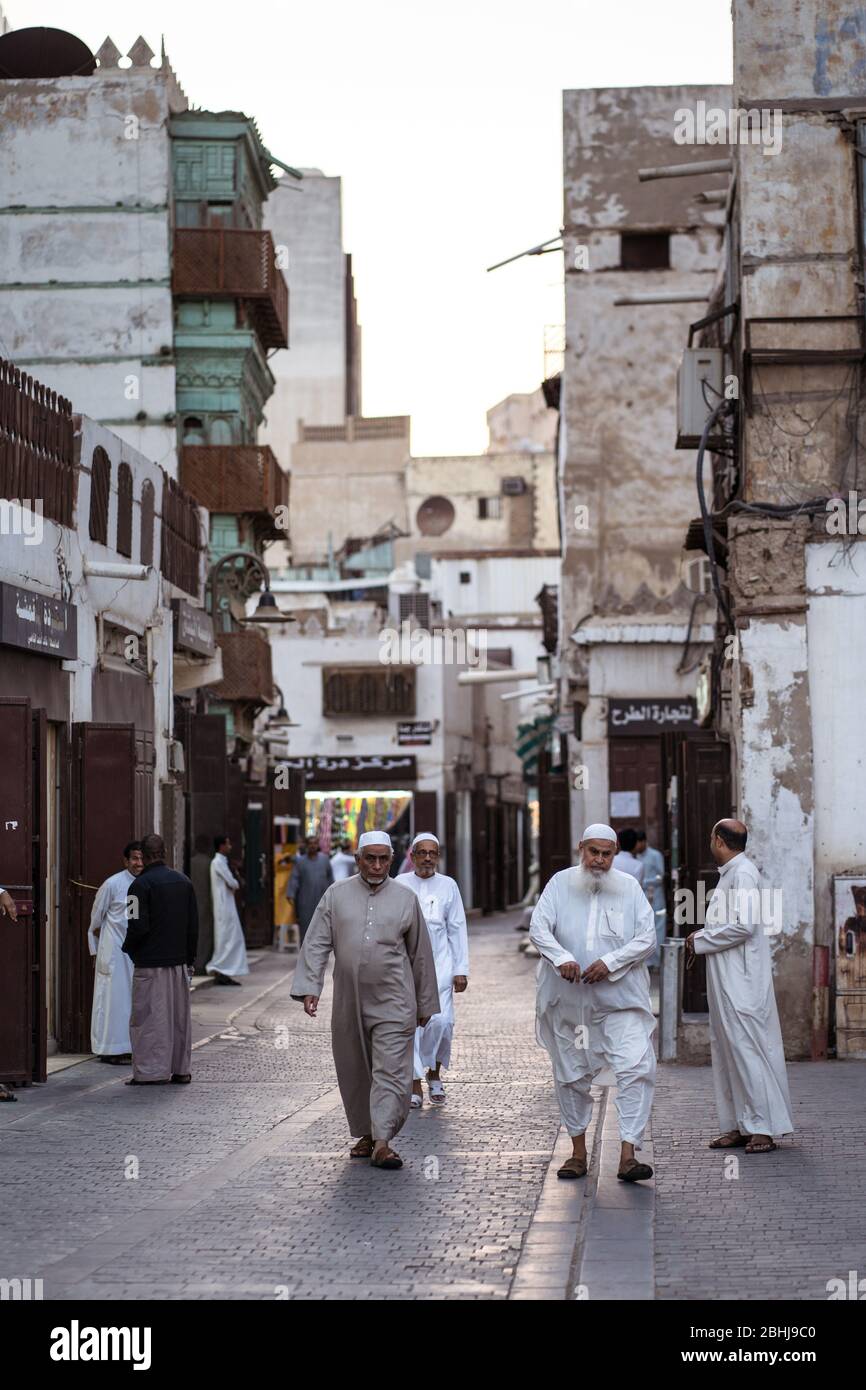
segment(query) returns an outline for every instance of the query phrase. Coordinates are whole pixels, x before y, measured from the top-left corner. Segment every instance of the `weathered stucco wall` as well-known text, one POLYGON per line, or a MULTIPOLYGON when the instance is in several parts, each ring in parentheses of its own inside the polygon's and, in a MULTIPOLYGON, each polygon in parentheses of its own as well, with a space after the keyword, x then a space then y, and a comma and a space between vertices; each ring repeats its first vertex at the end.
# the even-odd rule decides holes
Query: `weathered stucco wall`
POLYGON ((407 505, 412 541, 401 543, 400 552, 430 551, 441 555, 456 550, 526 549, 555 550, 559 546, 556 507, 555 461, 552 453, 500 452, 481 455, 411 458, 406 471, 407 505), (417 516, 423 503, 432 497, 446 497, 453 507, 455 515, 445 531, 436 536, 423 533, 417 516), (478 504, 480 498, 499 498, 500 517, 479 518, 478 504), (522 477, 527 484, 525 493, 513 497, 502 493, 503 478, 522 477))
POLYGON ((0 198, 0 263, 3 267, 0 308, 5 346, 18 365, 74 402, 76 408, 101 421, 176 476, 175 426, 164 418, 175 410, 175 374, 172 356, 172 301, 170 281, 170 143, 167 122, 178 92, 171 70, 137 68, 97 73, 90 77, 0 82, 0 198))

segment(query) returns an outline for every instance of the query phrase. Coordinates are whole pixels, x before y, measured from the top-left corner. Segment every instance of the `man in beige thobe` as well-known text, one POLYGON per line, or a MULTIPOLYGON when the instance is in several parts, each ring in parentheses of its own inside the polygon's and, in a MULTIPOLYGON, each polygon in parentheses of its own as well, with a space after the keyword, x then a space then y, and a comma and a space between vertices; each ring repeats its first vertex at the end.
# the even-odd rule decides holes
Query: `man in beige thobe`
POLYGON ((367 832, 360 837, 356 856, 359 874, 330 886, 322 896, 305 935, 292 985, 292 997, 303 1001, 307 1016, 315 1018, 329 956, 334 953, 334 995, 331 1025, 333 1053, 341 1095, 351 1135, 362 1137, 350 1151, 352 1157, 370 1158, 374 1167, 393 1169, 403 1166, 389 1142, 404 1124, 410 1108, 415 1030, 440 1011, 434 959, 428 931, 417 896, 406 892, 388 876, 393 855, 390 838, 383 832, 367 832))

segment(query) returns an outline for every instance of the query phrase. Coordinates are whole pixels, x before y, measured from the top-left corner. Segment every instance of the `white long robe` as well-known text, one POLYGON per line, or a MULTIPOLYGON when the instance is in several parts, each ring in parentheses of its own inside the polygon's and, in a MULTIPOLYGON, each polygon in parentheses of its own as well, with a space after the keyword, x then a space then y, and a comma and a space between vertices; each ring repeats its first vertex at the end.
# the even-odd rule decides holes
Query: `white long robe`
POLYGON ((760 874, 754 863, 741 852, 721 867, 718 884, 707 905, 704 928, 694 934, 695 953, 707 956, 707 986, 712 1066, 720 1131, 777 1136, 793 1132, 782 1036, 774 993, 769 920, 762 923, 760 874))
POLYGON ((531 917, 530 938, 541 954, 537 972, 536 1037, 550 1056, 563 1122, 572 1136, 584 1132, 592 1114, 591 1081, 604 1081, 607 1067, 617 1080, 616 1102, 622 1140, 639 1146, 651 1110, 655 1072, 652 1036, 655 1027, 646 962, 656 947, 654 914, 637 879, 612 868, 604 875, 600 892, 592 894, 589 872, 579 866, 556 873, 547 884, 531 917), (567 981, 558 973, 561 965, 575 960, 583 970, 600 958, 611 973, 597 984, 567 981))
POLYGON ((214 936, 214 954, 206 966, 206 971, 234 978, 247 975, 249 971, 242 928, 233 892, 240 886, 232 874, 226 856, 216 852, 211 863, 210 872, 214 936))
POLYGON ((437 872, 427 879, 419 877, 414 870, 410 873, 398 875, 394 881, 416 893, 427 927, 433 952, 441 1011, 430 1018, 426 1026, 416 1030, 414 1057, 414 1079, 422 1079, 426 1068, 435 1069, 437 1064, 450 1065, 454 1026, 453 981, 455 976, 469 976, 468 936, 465 912, 458 885, 453 878, 437 872))
POLYGON ((129 887, 136 879, 126 868, 107 879, 98 890, 93 906, 88 933, 88 944, 91 955, 96 957, 91 1026, 91 1047, 94 1054, 101 1056, 117 1056, 132 1053, 129 1029, 132 997, 133 961, 122 950, 128 926, 126 906, 129 887))

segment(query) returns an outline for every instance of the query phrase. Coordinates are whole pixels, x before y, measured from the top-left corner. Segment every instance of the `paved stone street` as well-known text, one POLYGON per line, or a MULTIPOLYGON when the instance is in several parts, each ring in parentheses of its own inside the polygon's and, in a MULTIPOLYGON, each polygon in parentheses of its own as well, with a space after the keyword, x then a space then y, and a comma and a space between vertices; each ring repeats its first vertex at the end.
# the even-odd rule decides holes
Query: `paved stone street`
POLYGON ((852 1063, 792 1066, 791 1077, 799 1134, 773 1156, 739 1160, 739 1178, 725 1178, 724 1156, 705 1150, 714 1124, 710 1070, 661 1067, 653 1140, 658 1182, 636 1191, 615 1182, 616 1134, 613 1102, 607 1103, 587 1183, 558 1183, 552 1171, 566 1143, 558 1131, 547 1057, 535 1044, 533 1025, 534 964, 517 953, 513 915, 471 924, 471 989, 457 1001, 458 1030, 445 1110, 413 1114, 396 1142, 407 1166, 395 1175, 347 1159, 348 1140, 329 1047, 329 987, 315 1024, 288 997, 292 958, 266 953, 242 990, 210 988, 194 994, 196 1041, 192 1087, 132 1091, 122 1084, 127 1074, 90 1061, 56 1074, 46 1086, 19 1092, 19 1105, 0 1107, 0 1151, 4 1193, 0 1277, 43 1278, 45 1298, 122 1299, 379 1299, 526 1299, 575 1297, 666 1298, 826 1298, 826 1279, 866 1267, 866 1217, 850 1204, 863 1139, 866 1068, 852 1063))

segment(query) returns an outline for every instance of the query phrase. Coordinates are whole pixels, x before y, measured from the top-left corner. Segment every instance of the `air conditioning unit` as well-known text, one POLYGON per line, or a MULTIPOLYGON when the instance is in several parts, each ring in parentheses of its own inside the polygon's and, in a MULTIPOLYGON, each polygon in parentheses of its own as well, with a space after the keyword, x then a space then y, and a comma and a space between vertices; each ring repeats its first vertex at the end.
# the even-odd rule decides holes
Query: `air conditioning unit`
MULTIPOLYGON (((709 416, 723 399, 724 352, 719 348, 686 348, 683 353, 677 377, 677 434, 676 447, 693 449, 699 446, 704 427, 709 416)), ((720 427, 708 442, 714 444, 723 442, 725 437, 720 427)))
POLYGON ((502 479, 501 490, 503 495, 510 496, 519 496, 524 494, 527 490, 527 484, 525 478, 519 477, 506 477, 502 479))

